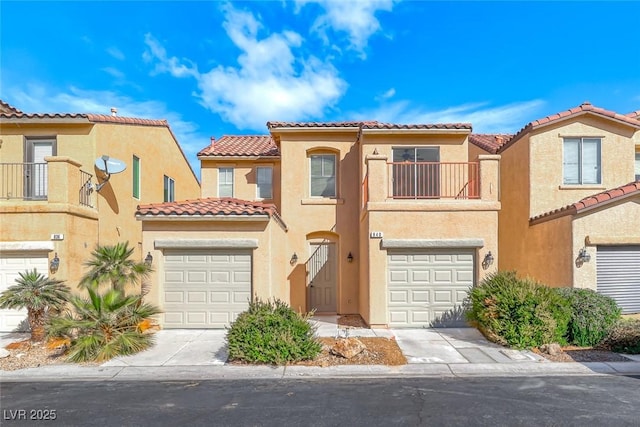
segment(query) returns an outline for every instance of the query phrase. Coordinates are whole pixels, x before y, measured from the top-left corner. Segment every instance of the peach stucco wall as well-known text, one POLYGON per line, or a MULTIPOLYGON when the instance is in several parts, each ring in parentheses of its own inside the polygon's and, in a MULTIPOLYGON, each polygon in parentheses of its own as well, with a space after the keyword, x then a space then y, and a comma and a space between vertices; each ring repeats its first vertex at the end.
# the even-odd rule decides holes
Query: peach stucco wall
POLYGON ((149 301, 162 306, 163 278, 164 265, 163 260, 163 250, 155 247, 156 240, 195 240, 218 239, 256 239, 258 248, 252 251, 252 281, 253 285, 252 294, 264 299, 275 297, 290 303, 290 296, 286 276, 291 273, 292 268, 289 263, 290 256, 287 251, 287 245, 284 244, 286 232, 272 220, 255 222, 219 221, 165 221, 143 220, 143 251, 153 254, 153 264, 154 272, 149 280, 153 285, 148 296, 149 301))
POLYGON ((531 164, 530 162, 531 192, 530 217, 563 207, 595 193, 626 184, 634 180, 634 130, 627 126, 620 125, 610 121, 590 116, 582 116, 570 122, 561 122, 554 126, 545 127, 530 136, 531 164), (563 137, 601 137, 601 171, 602 183, 598 185, 563 186, 563 137))
POLYGON ((225 160, 224 158, 212 159, 207 159, 203 158, 201 161, 201 175, 202 197, 219 197, 218 182, 218 172, 219 168, 234 168, 234 193, 233 197, 245 200, 259 200, 260 202, 280 204, 280 174, 279 161, 268 159, 246 160, 237 159, 225 160), (272 178, 273 192, 273 197, 270 199, 259 199, 257 196, 257 180, 256 176, 258 167, 271 167, 273 172, 272 178))
POLYGON ((169 130, 165 127, 106 124, 77 123, 73 124, 41 123, 34 122, 8 123, 0 125, 0 137, 3 141, 0 151, 0 163, 24 163, 24 138, 38 136, 55 138, 57 150, 55 157, 49 159, 49 188, 48 201, 24 201, 15 199, 1 201, 0 240, 6 242, 50 240, 52 233, 64 234, 64 240, 54 242, 55 250, 48 256, 51 260, 57 250, 62 265, 54 277, 66 281, 74 290, 84 270, 82 266, 96 245, 128 241, 135 250, 133 259, 142 260, 146 254, 141 251, 142 238, 141 225, 134 217, 137 204, 163 202, 163 174, 175 179, 175 200, 199 197, 200 189, 197 179, 169 130), (93 183, 102 182, 103 178, 94 165, 95 159, 104 154, 124 161, 128 167, 124 172, 112 175, 109 181, 99 192, 93 191, 89 197, 93 207, 79 206, 80 170, 93 174, 93 183), (132 155, 141 158, 141 199, 134 198, 132 192, 132 155))

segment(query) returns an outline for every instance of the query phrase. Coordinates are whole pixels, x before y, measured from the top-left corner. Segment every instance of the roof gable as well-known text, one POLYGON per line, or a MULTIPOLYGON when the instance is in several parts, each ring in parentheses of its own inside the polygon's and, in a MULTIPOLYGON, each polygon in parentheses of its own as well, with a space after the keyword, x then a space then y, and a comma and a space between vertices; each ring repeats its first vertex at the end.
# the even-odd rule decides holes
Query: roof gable
POLYGON ((640 121, 629 115, 625 115, 594 106, 586 100, 584 103, 576 107, 539 119, 533 121, 529 123, 518 132, 508 141, 501 145, 497 151, 498 153, 503 151, 517 141, 524 135, 535 129, 549 125, 585 114, 591 114, 636 128, 640 130, 640 121))
POLYGON ((513 134, 470 134, 469 137, 469 142, 488 152, 492 154, 496 154, 497 150, 506 142, 513 137, 513 134))

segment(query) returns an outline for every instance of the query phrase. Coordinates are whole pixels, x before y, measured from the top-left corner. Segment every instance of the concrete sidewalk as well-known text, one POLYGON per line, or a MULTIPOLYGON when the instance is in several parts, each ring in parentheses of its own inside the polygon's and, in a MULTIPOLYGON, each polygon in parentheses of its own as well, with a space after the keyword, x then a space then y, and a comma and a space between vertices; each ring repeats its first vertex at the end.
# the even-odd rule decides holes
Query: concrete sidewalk
MULTIPOLYGON (((640 374, 640 356, 632 356, 633 362, 553 363, 532 352, 507 349, 489 342, 476 330, 471 328, 423 329, 375 329, 338 327, 336 316, 319 316, 314 318, 317 336, 394 337, 409 363, 403 366, 361 365, 322 367, 290 366, 282 367, 233 365, 225 364, 228 356, 225 339, 226 330, 163 330, 155 333, 156 343, 153 348, 135 355, 115 358, 99 366, 75 365, 71 364, 51 365, 16 371, 0 371, 0 381, 91 380, 191 380, 214 379, 332 377, 401 377, 424 376, 450 377, 469 376, 534 376, 557 375, 630 374, 640 374)), ((7 339, 18 340, 20 335, 12 334, 7 339)), ((0 345, 6 345, 6 336, 1 336, 0 345)))

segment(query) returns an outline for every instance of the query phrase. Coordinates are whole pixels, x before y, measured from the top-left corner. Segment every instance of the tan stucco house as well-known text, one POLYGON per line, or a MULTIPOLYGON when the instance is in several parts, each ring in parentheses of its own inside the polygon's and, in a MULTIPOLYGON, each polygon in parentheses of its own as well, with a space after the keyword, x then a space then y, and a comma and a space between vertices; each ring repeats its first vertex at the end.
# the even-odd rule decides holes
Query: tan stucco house
POLYGON ((142 251, 153 255, 155 271, 150 299, 164 310, 160 323, 166 328, 219 328, 229 324, 253 296, 282 299, 301 311, 315 310, 319 313, 358 314, 371 326, 418 327, 459 321, 460 305, 469 288, 495 269, 498 263, 499 155, 484 153, 477 155, 469 143, 470 124, 428 124, 404 125, 373 122, 331 122, 327 123, 269 122, 267 135, 222 136, 200 151, 202 187, 201 197, 167 203, 141 203, 136 214, 142 225, 142 251))
POLYGON ((596 107, 587 102, 577 107, 531 122, 514 135, 473 135, 470 139, 475 151, 501 155, 500 171, 502 208, 499 214, 499 269, 516 270, 520 275, 533 277, 551 286, 589 288, 615 298, 625 313, 640 313, 640 110, 624 115, 596 107))
MULTIPOLYGON (((142 225, 135 217, 137 204, 196 197, 200 194, 199 182, 166 121, 121 117, 112 109, 112 115, 47 113, 43 114, 27 114, 0 100, 0 292, 13 284, 19 272, 34 268, 41 272, 65 281, 74 290, 84 271, 83 265, 96 245, 128 241, 135 249, 134 256, 141 261, 148 254, 142 250, 142 225)), ((13 330, 25 317, 24 311, 0 310, 0 331, 13 330)))

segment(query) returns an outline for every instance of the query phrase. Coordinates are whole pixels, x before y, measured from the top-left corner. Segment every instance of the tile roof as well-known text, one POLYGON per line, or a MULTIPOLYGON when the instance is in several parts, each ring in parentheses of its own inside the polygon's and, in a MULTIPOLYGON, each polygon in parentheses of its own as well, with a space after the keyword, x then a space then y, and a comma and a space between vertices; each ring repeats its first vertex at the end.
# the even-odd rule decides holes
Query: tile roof
POLYGON ((472 128, 471 124, 467 123, 446 123, 424 124, 406 124, 384 123, 376 121, 343 121, 341 122, 268 122, 266 126, 270 129, 285 128, 297 128, 338 127, 351 127, 355 129, 463 129, 467 130, 472 128))
POLYGON ((272 216, 276 214, 276 209, 274 204, 249 201, 233 198, 203 198, 191 200, 140 205, 137 207, 136 216, 179 216, 188 217, 211 216, 241 216, 264 215, 272 216))
POLYGON ((500 147, 509 140, 513 137, 513 134, 469 134, 469 141, 475 145, 493 154, 495 154, 500 147))
POLYGON ((579 106, 530 122, 524 127, 509 140, 498 149, 499 153, 511 145, 523 135, 533 129, 576 116, 588 113, 595 114, 607 118, 613 119, 635 127, 640 128, 640 121, 630 116, 617 113, 616 112, 593 106, 590 102, 586 101, 579 106))
POLYGON ((5 102, 1 100, 0 101, 0 113, 9 113, 22 114, 22 111, 5 102))
POLYGON ((96 123, 108 123, 134 125, 168 127, 168 122, 165 120, 138 118, 97 114, 75 113, 34 113, 12 112, 0 111, 0 117, 9 119, 12 118, 37 119, 85 119, 89 122, 96 123))
POLYGON ((203 156, 260 156, 277 157, 281 154, 271 136, 265 135, 259 135, 253 136, 249 135, 243 136, 234 136, 226 135, 217 140, 211 137, 211 145, 203 149, 198 153, 198 157, 203 156))
POLYGON ((634 195, 640 195, 640 181, 635 181, 630 183, 608 190, 586 197, 574 203, 558 209, 530 218, 530 222, 535 222, 550 217, 569 215, 574 215, 586 210, 609 202, 613 202, 634 195))
POLYGON ((640 110, 636 110, 636 111, 631 112, 625 115, 627 116, 635 119, 640 120, 640 110))

